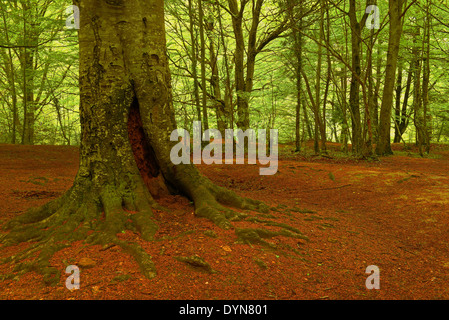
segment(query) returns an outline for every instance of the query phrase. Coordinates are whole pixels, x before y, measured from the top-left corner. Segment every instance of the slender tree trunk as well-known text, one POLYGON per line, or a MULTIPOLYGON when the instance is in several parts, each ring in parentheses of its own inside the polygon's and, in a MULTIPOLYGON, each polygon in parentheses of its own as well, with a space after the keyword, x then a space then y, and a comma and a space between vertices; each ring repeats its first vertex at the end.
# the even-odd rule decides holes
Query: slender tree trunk
POLYGON ((342 101, 341 105, 343 117, 341 133, 342 152, 343 151, 346 155, 348 152, 348 144, 349 130, 349 126, 347 117, 347 113, 348 105, 346 100, 347 96, 347 79, 346 77, 347 71, 345 66, 344 70, 343 75, 341 79, 342 95, 342 101))
POLYGON ((248 32, 248 37, 246 51, 246 59, 244 59, 245 55, 245 44, 243 32, 244 27, 244 16, 245 8, 249 0, 241 0, 239 7, 236 0, 228 0, 229 10, 232 16, 232 23, 236 46, 234 54, 235 62, 235 81, 237 97, 237 127, 245 131, 250 126, 249 103, 253 87, 256 58, 257 54, 267 45, 273 40, 279 37, 283 31, 287 28, 287 20, 285 20, 273 31, 269 33, 262 39, 257 39, 257 34, 259 26, 262 7, 265 0, 255 0, 251 1, 252 5, 251 12, 251 25, 248 32))
POLYGON ((297 51, 295 50, 297 62, 296 71, 296 97, 295 120, 295 151, 298 152, 301 150, 300 123, 301 124, 300 118, 302 95, 301 97, 302 89, 301 77, 302 61, 302 40, 300 35, 298 35, 299 39, 297 39, 298 42, 296 47, 297 51))
POLYGON ((350 0, 349 17, 351 29, 351 47, 352 61, 351 66, 352 72, 350 88, 349 107, 350 107, 352 128, 352 152, 355 154, 359 154, 362 150, 362 132, 361 123, 359 90, 360 86, 359 82, 357 78, 361 76, 360 54, 361 32, 361 26, 357 19, 356 8, 356 0, 350 0))
POLYGON ((396 69, 402 30, 402 25, 401 16, 403 12, 403 0, 389 1, 389 12, 390 22, 389 37, 385 77, 385 81, 383 91, 379 122, 379 135, 376 150, 377 155, 387 155, 393 153, 391 148, 390 139, 391 116, 396 69))
POLYGON ((22 139, 22 144, 29 145, 34 144, 34 132, 35 112, 34 95, 33 80, 34 82, 33 69, 34 55, 31 51, 24 47, 23 54, 23 78, 24 76, 23 84, 23 103, 24 107, 22 139))
MULTIPOLYGON (((410 66, 407 74, 407 78, 405 88, 404 96, 402 102, 402 106, 397 114, 398 118, 397 123, 397 129, 395 126, 395 133, 394 142, 399 143, 408 125, 408 121, 407 110, 410 93, 412 78, 413 74, 414 62, 410 62, 410 66)), ((412 49, 412 55, 415 56, 415 55, 412 49)), ((399 74, 398 77, 399 79, 399 74)))
MULTIPOLYGON (((298 152, 302 149, 301 148, 300 127, 301 123, 300 119, 302 95, 302 73, 301 75, 302 67, 302 50, 303 44, 302 33, 297 31, 302 29, 302 4, 300 4, 299 11, 300 16, 299 20, 296 25, 292 23, 292 35, 294 47, 293 47, 295 58, 295 67, 296 89, 296 96, 295 119, 295 151, 298 152)), ((293 16, 293 4, 289 1, 291 16, 293 16)))
MULTIPOLYGON (((422 51, 415 37, 413 51, 415 51, 416 57, 414 64, 414 77, 413 100, 413 115, 414 124, 416 131, 416 144, 418 147, 420 155, 424 155, 423 154, 422 146, 424 138, 423 121, 424 121, 422 113, 422 100, 421 77, 421 73, 422 69, 421 65, 422 59, 422 51)), ((420 35, 420 29, 417 27, 415 35, 418 36, 420 35)))
POLYGON ((379 38, 378 43, 377 51, 376 68, 376 82, 374 90, 372 119, 373 125, 373 143, 376 143, 378 140, 378 135, 379 115, 379 108, 380 93, 379 95, 380 90, 382 75, 381 68, 382 70, 382 61, 381 42, 379 38))
POLYGON ((54 97, 53 101, 57 114, 59 125, 60 126, 62 135, 67 145, 70 145, 70 140, 66 133, 66 129, 64 128, 63 121, 63 117, 61 114, 61 107, 58 99, 54 97))
MULTIPOLYGON (((323 98, 322 117, 322 134, 321 138, 322 142, 322 150, 325 154, 327 152, 326 145, 326 109, 328 97, 331 78, 332 70, 332 65, 330 51, 326 48, 327 71, 326 78, 326 82, 324 94, 323 98)), ((327 46, 330 46, 330 22, 329 7, 327 1, 325 1, 326 11, 326 42, 327 46)), ((331 137, 332 140, 332 134, 331 137)))
POLYGON ((428 154, 430 150, 431 134, 432 131, 431 126, 431 116, 428 111, 429 107, 429 91, 430 69, 430 38, 431 20, 432 18, 430 14, 431 5, 431 1, 429 0, 427 2, 426 8, 425 33, 423 39, 423 80, 422 88, 423 110, 423 125, 425 144, 426 153, 428 154))
POLYGON ((228 123, 227 128, 233 129, 234 123, 233 101, 232 96, 231 77, 230 72, 230 68, 228 58, 228 51, 223 27, 222 22, 220 7, 217 2, 218 19, 220 34, 220 38, 221 44, 223 48, 223 52, 225 79, 224 101, 224 105, 226 122, 228 123))
POLYGON ((326 138, 325 136, 323 120, 321 116, 320 110, 321 98, 321 79, 322 57, 322 48, 321 44, 324 39, 324 1, 321 1, 320 10, 319 40, 317 58, 317 63, 315 89, 315 102, 313 103, 314 107, 314 122, 315 126, 314 133, 314 149, 316 154, 319 154, 322 149, 325 153, 325 142, 326 138), (319 136, 321 136, 321 146, 319 143, 319 136))
POLYGON ((23 84, 23 103, 24 109, 22 135, 22 144, 30 145, 34 144, 34 131, 35 115, 34 92, 34 67, 35 49, 37 45, 37 40, 31 19, 34 19, 33 10, 36 8, 32 8, 30 4, 26 2, 22 2, 23 12, 23 38, 25 46, 22 49, 22 62, 23 84))
POLYGON ((239 129, 246 130, 249 126, 249 98, 246 91, 245 78, 244 74, 245 66, 244 56, 245 50, 245 45, 243 33, 243 13, 247 0, 243 0, 240 8, 238 5, 236 0, 228 0, 230 10, 232 14, 232 23, 236 45, 234 53, 235 75, 235 83, 237 99, 237 119, 236 124, 239 129))
MULTIPOLYGON (((311 125, 309 120, 309 116, 306 106, 305 108, 306 104, 304 98, 302 100, 303 109, 303 113, 304 121, 307 131, 308 140, 312 140, 313 136, 312 126, 311 125)), ((304 95, 303 93, 302 95, 304 95)))
POLYGON ((373 151, 372 148, 373 140, 372 117, 375 108, 374 103, 374 97, 373 70, 373 58, 374 36, 374 29, 371 29, 369 40, 369 44, 367 50, 367 79, 368 83, 367 92, 367 104, 365 107, 365 119, 364 132, 363 137, 365 142, 363 147, 364 149, 363 154, 366 156, 372 156, 373 151))
POLYGON ((206 24, 206 30, 209 37, 209 62, 211 73, 210 83, 213 94, 212 98, 214 102, 214 107, 216 115, 217 127, 220 132, 222 137, 225 137, 225 130, 228 129, 228 115, 225 101, 223 101, 221 95, 220 80, 217 61, 218 59, 218 52, 216 52, 213 33, 214 33, 214 22, 209 20, 206 24))
MULTIPOLYGON (((19 124, 17 102, 16 81, 16 77, 14 65, 12 52, 11 48, 8 48, 8 55, 4 54, 4 58, 7 63, 5 67, 6 73, 7 78, 10 89, 12 102, 12 118, 13 116, 12 122, 11 143, 14 144, 16 143, 16 139, 17 125, 19 124)), ((10 39, 9 35, 8 26, 5 13, 6 12, 5 8, 1 7, 1 9, 5 39, 7 43, 10 43, 10 39)))
POLYGON ((401 134, 400 131, 401 115, 402 82, 403 64, 402 60, 399 61, 398 70, 397 81, 396 85, 395 94, 396 95, 395 106, 394 110, 395 110, 394 124, 395 134, 393 142, 396 143, 400 142, 400 138, 401 134))
POLYGON ((207 97, 206 74, 206 48, 204 32, 204 17, 203 0, 198 0, 199 22, 200 44, 200 54, 201 62, 200 60, 201 70, 201 76, 202 98, 202 117, 203 115, 202 121, 203 131, 205 135, 205 140, 207 141, 209 140, 208 131, 209 127, 208 118, 207 97))
MULTIPOLYGON (((341 105, 343 117, 342 127, 341 131, 341 135, 342 151, 346 154, 349 152, 348 148, 349 126, 347 115, 348 106, 347 99, 347 75, 348 69, 346 65, 345 65, 342 72, 341 77, 341 105)), ((348 42, 348 35, 346 27, 345 30, 345 59, 347 60, 349 55, 348 42)))
POLYGON ((191 50, 192 68, 192 75, 194 83, 193 86, 194 86, 193 91, 195 104, 197 115, 197 120, 201 122, 201 107, 199 93, 199 89, 197 71, 197 42, 195 34, 194 19, 193 0, 188 0, 189 22, 190 22, 189 26, 190 32, 192 51, 191 50))

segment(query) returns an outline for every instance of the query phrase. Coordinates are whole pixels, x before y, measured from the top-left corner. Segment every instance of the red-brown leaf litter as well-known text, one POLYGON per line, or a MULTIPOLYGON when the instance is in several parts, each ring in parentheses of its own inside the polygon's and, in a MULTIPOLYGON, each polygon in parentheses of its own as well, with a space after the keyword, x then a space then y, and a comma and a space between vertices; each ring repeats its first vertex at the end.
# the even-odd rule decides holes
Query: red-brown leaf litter
MULTIPOLYGON (((258 165, 199 165, 200 170, 215 183, 233 190, 240 195, 263 201, 275 210, 266 215, 246 211, 248 215, 299 229, 310 240, 278 236, 266 240, 276 246, 276 250, 263 245, 238 243, 235 230, 222 230, 208 220, 194 216, 193 203, 181 196, 169 196, 157 200, 164 206, 170 208, 172 212, 154 211, 154 218, 160 227, 153 241, 144 241, 131 231, 119 235, 121 239, 136 241, 150 254, 157 269, 157 277, 151 280, 144 278, 133 258, 117 247, 87 246, 81 241, 56 253, 50 263, 61 271, 60 283, 55 286, 46 286, 38 273, 30 272, 22 276, 0 282, 0 299, 275 299, 290 300, 307 299, 449 299, 449 151, 443 145, 433 145, 429 156, 421 159, 413 149, 404 149, 402 145, 394 145, 395 155, 374 160, 360 160, 339 155, 339 145, 328 144, 330 158, 292 153, 292 146, 281 146, 278 174, 260 177, 258 165), (65 287, 67 265, 84 265, 80 269, 80 289, 70 291, 65 287), (365 283, 368 276, 365 271, 369 265, 379 266, 380 274, 380 289, 367 290, 365 283), (210 265, 214 272, 205 272, 175 258, 199 256, 210 265)), ((78 168, 78 148, 69 146, 27 146, 2 144, 0 148, 0 224, 24 212, 29 208, 41 205, 63 194, 72 184, 78 168)), ((0 258, 18 254, 28 243, 10 247, 0 247, 0 258)), ((256 221, 238 221, 233 224, 239 228, 251 227, 278 230, 276 226, 262 226, 256 221)), ((10 273, 14 266, 1 264, 0 274, 10 273)))

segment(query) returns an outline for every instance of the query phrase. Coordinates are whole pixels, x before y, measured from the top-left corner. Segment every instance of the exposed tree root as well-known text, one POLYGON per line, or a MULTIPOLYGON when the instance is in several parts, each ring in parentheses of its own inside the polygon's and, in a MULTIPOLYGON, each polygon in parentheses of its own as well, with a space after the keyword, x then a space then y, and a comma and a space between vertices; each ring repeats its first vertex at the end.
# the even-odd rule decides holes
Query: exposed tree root
POLYGON ((272 238, 276 236, 281 236, 297 238, 301 239, 308 240, 308 237, 304 236, 301 232, 294 232, 284 228, 278 231, 272 231, 264 229, 258 228, 246 228, 242 229, 236 229, 236 233, 238 237, 238 241, 247 244, 259 244, 275 249, 276 247, 275 245, 268 242, 263 239, 268 239, 272 238))
POLYGON ((212 268, 209 263, 208 263, 202 258, 198 256, 194 255, 189 257, 178 256, 174 258, 177 260, 185 263, 189 266, 196 270, 205 272, 210 273, 216 273, 216 271, 212 269, 212 268))
POLYGON ((247 216, 245 213, 239 212, 232 209, 230 207, 237 209, 268 213, 270 208, 267 205, 260 201, 248 198, 241 197, 231 190, 219 186, 214 184, 208 179, 195 172, 191 175, 187 174, 183 170, 184 176, 178 177, 178 181, 182 188, 184 193, 194 202, 195 208, 195 215, 206 218, 210 220, 220 227, 226 229, 232 228, 232 221, 237 221, 243 219, 247 216))
POLYGON ((150 256, 137 243, 128 243, 118 238, 117 234, 126 230, 138 231, 144 240, 151 240, 157 230, 157 226, 152 219, 151 202, 136 190, 130 198, 128 193, 119 194, 110 187, 105 187, 98 193, 92 191, 89 183, 81 185, 76 185, 61 197, 50 202, 40 207, 31 209, 26 213, 8 222, 4 227, 8 232, 1 237, 1 243, 6 246, 10 246, 25 242, 30 242, 30 246, 19 254, 3 259, 2 263, 11 263, 15 265, 13 271, 16 275, 6 275, 5 278, 19 275, 29 271, 35 271, 42 274, 46 284, 56 284, 59 280, 60 272, 51 266, 49 261, 55 252, 69 246, 74 241, 83 240, 92 245, 97 244, 102 245, 115 244, 134 257, 139 265, 142 272, 147 278, 153 278, 156 274, 155 268, 150 256), (137 213, 129 213, 123 208, 137 210, 137 213))
MULTIPOLYGON (((136 260, 144 276, 150 279, 156 276, 156 269, 149 254, 137 243, 129 243, 120 239, 116 235, 127 230, 138 233, 145 241, 151 241, 158 228, 152 218, 152 208, 160 208, 142 184, 137 183, 132 190, 127 186, 115 186, 110 183, 97 188, 89 179, 78 178, 70 190, 60 197, 38 208, 33 208, 5 224, 4 229, 10 231, 0 237, 0 242, 7 247, 26 242, 31 243, 28 247, 16 255, 3 259, 2 263, 10 263, 14 265, 13 273, 2 277, 7 278, 15 277, 30 271, 35 271, 42 274, 46 285, 56 285, 60 278, 60 271, 50 265, 50 260, 54 253, 70 246, 73 241, 85 240, 88 245, 100 245, 104 247, 117 245, 136 260)), ((263 202, 242 197, 230 190, 218 186, 200 175, 189 188, 187 194, 194 202, 196 215, 209 219, 223 229, 234 228, 232 222, 245 219, 266 225, 280 227, 280 231, 275 232, 263 229, 243 229, 235 228, 239 241, 249 244, 260 244, 273 248, 272 244, 263 239, 282 236, 306 239, 298 230, 290 226, 256 218, 230 208, 267 213, 271 210, 263 202)))

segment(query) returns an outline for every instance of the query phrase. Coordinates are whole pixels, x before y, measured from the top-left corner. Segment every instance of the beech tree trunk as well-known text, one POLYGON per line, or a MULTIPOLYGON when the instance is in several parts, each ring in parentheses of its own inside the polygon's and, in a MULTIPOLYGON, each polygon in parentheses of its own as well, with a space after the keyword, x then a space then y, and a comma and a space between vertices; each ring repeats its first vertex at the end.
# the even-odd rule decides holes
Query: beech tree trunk
POLYGON ((385 79, 380 112, 379 123, 379 130, 378 141, 376 147, 376 154, 381 155, 385 155, 392 154, 390 139, 391 120, 391 116, 393 101, 393 96, 398 55, 402 30, 402 23, 401 19, 403 11, 402 9, 404 1, 403 0, 389 1, 389 9, 390 23, 388 47, 385 79))
POLYGON ((360 84, 357 79, 361 74, 360 52, 361 36, 361 23, 357 20, 356 9, 356 0, 350 0, 349 16, 351 29, 351 52, 352 60, 351 64, 352 70, 352 74, 350 86, 350 92, 349 105, 351 114, 352 136, 352 151, 355 155, 361 153, 362 149, 362 133, 360 109, 360 84))
POLYGON ((245 46, 244 34, 246 17, 245 8, 250 1, 246 0, 240 1, 240 6, 237 0, 228 0, 229 12, 231 13, 233 30, 235 39, 234 61, 235 65, 235 83, 237 98, 237 119, 236 124, 239 129, 246 131, 250 125, 250 121, 249 102, 253 88, 256 60, 256 56, 272 41, 280 36, 288 27, 288 19, 284 19, 276 28, 259 39, 257 38, 259 25, 261 18, 261 12, 264 4, 264 0, 256 0, 252 1, 251 16, 251 26, 249 27, 247 45, 245 46))
MULTIPOLYGON (((402 104, 402 108, 400 108, 400 100, 396 100, 395 118, 397 122, 395 125, 395 130, 394 143, 398 143, 400 142, 405 131, 408 125, 409 120, 407 116, 407 109, 411 86, 413 71, 414 62, 412 61, 408 70, 406 86, 403 100, 402 104)), ((396 92, 396 97, 398 97, 398 92, 403 91, 397 87, 396 92)), ((398 85, 400 81, 400 74, 398 71, 398 85)), ((417 56, 414 53, 413 56, 417 56)), ((413 54, 413 49, 412 52, 413 54)))
MULTIPOLYGON (((300 18, 296 25, 292 23, 291 32, 291 36, 293 40, 295 59, 294 63, 295 63, 296 90, 296 96, 295 119, 295 152, 299 152, 301 150, 300 129, 300 117, 302 94, 302 77, 301 73, 302 67, 302 51, 303 43, 302 34, 298 30, 302 30, 302 18, 300 18)), ((302 15, 302 7, 300 4, 300 15, 302 15)), ((290 2, 288 6, 291 6, 290 2)), ((303 112, 307 112, 306 110, 303 112)))
POLYGON ((59 279, 58 270, 50 266, 49 261, 53 253, 69 245, 71 241, 85 239, 89 243, 105 245, 113 243, 121 247, 135 258, 145 276, 152 279, 157 273, 149 255, 136 243, 128 243, 117 238, 116 234, 127 229, 139 232, 144 240, 151 240, 158 227, 152 219, 152 208, 162 209, 154 199, 166 192, 183 194, 194 202, 196 215, 208 218, 221 227, 230 228, 232 219, 238 219, 245 216, 221 205, 226 204, 237 208, 261 211, 268 211, 266 206, 261 202, 240 197, 231 191, 215 185, 208 179, 201 175, 193 164, 174 165, 170 159, 170 151, 177 141, 170 141, 170 134, 176 127, 172 103, 172 95, 166 47, 163 0, 79 0, 74 2, 80 9, 79 47, 80 51, 80 112, 81 130, 80 165, 73 186, 62 196, 38 208, 34 208, 7 223, 6 228, 11 231, 0 239, 2 243, 11 245, 31 240, 35 243, 21 254, 11 257, 10 263, 18 263, 34 252, 40 252, 37 258, 30 263, 20 265, 20 273, 35 269, 43 274, 45 282, 55 284, 59 279))
POLYGON ((191 44, 192 50, 191 54, 192 66, 191 65, 192 72, 193 82, 194 80, 193 87, 193 92, 198 121, 201 121, 201 109, 199 93, 199 89, 197 71, 197 45, 196 36, 194 30, 194 17, 192 5, 192 0, 188 0, 189 23, 191 44))

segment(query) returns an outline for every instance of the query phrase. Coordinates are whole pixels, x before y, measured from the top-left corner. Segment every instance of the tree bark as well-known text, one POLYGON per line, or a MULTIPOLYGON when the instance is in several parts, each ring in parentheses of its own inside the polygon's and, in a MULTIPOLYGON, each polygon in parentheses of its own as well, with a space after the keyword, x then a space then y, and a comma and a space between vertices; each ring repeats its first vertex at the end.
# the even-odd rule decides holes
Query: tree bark
MULTIPOLYGON (((301 71, 303 67, 302 64, 302 53, 303 41, 301 32, 297 32, 296 25, 292 29, 292 34, 294 46, 295 62, 296 66, 295 69, 296 85, 296 89, 295 128, 295 151, 298 152, 301 150, 300 129, 300 117, 302 94, 302 76, 301 71)), ((298 22, 298 27, 300 31, 302 28, 302 17, 298 22)), ((299 9, 302 11, 302 5, 299 9)), ((302 12, 300 13, 302 16, 302 12)))
POLYGON ((323 120, 321 116, 320 108, 321 100, 321 80, 322 58, 322 45, 324 38, 324 1, 321 1, 320 8, 319 40, 318 46, 317 59, 317 63, 315 85, 315 94, 314 113, 314 122, 315 126, 314 133, 314 150, 316 154, 319 154, 322 149, 325 153, 326 140, 325 131, 323 120), (321 146, 319 141, 319 137, 321 137, 321 146))
POLYGON ((349 17, 351 29, 351 47, 352 61, 351 65, 352 71, 352 75, 350 85, 350 89, 349 106, 351 114, 352 138, 352 151, 355 155, 361 153, 362 149, 362 134, 360 108, 360 85, 357 79, 361 74, 360 54, 361 32, 360 22, 357 20, 356 9, 356 0, 350 0, 349 17))
MULTIPOLYGON (((404 95, 402 103, 402 106, 399 111, 397 105, 396 108, 397 126, 395 126, 395 130, 394 143, 399 143, 408 125, 409 120, 408 119, 407 113, 408 101, 410 96, 410 92, 412 79, 414 62, 411 60, 407 77, 404 95)), ((415 57, 417 55, 411 54, 415 57)), ((399 79, 399 74, 398 77, 399 79)))
POLYGON ((291 28, 291 37, 293 45, 292 46, 294 57, 293 63, 294 67, 294 72, 296 88, 295 125, 295 152, 300 152, 301 148, 301 138, 300 134, 301 124, 301 111, 302 89, 302 76, 301 71, 303 67, 302 63, 303 39, 301 31, 302 31, 303 19, 303 6, 300 2, 297 9, 299 13, 299 18, 295 18, 295 2, 291 0, 287 1, 289 17, 291 21, 290 30, 291 28))
POLYGON ((403 0, 389 1, 389 10, 390 24, 388 46, 385 81, 383 90, 379 122, 379 133, 376 148, 376 154, 381 155, 385 155, 392 154, 390 139, 391 115, 393 100, 393 96, 395 81, 396 68, 402 30, 402 23, 401 19, 403 11, 403 0))
POLYGON ((200 54, 201 76, 202 98, 201 102, 202 106, 202 114, 203 118, 202 121, 203 131, 206 136, 206 140, 209 140, 208 132, 209 126, 208 120, 207 99, 206 73, 206 48, 204 32, 204 15, 203 2, 202 0, 198 0, 199 22, 198 20, 199 25, 200 41, 200 54))
MULTIPOLYGON (((5 66, 5 71, 10 88, 12 103, 12 130, 11 143, 14 144, 16 143, 16 139, 17 125, 19 123, 18 114, 17 102, 16 81, 16 77, 15 72, 12 52, 11 47, 7 49, 8 54, 2 52, 3 56, 4 56, 4 60, 8 62, 5 66)), ((7 43, 10 43, 10 40, 8 27, 5 13, 6 11, 2 4, 0 4, 0 10, 2 14, 3 25, 4 29, 5 39, 7 43)))
POLYGON ((426 153, 428 154, 430 150, 431 132, 432 134, 431 123, 431 115, 428 111, 429 107, 429 92, 430 70, 430 37, 432 18, 430 13, 431 7, 431 1, 428 0, 426 6, 425 33, 423 39, 423 71, 422 88, 423 110, 423 121, 424 141, 426 153))
POLYGON ((225 137, 225 130, 228 129, 229 115, 227 106, 226 101, 222 99, 220 83, 220 79, 218 67, 218 50, 215 49, 216 47, 213 34, 215 30, 213 21, 208 21, 206 24, 206 28, 209 39, 209 63, 211 71, 210 85, 211 87, 213 98, 217 124, 217 128, 220 132, 222 137, 225 137))
POLYGON ((191 42, 192 70, 192 75, 194 83, 193 86, 194 86, 193 91, 194 98, 197 115, 197 120, 201 122, 201 107, 200 102, 199 91, 197 71, 197 43, 194 30, 194 17, 192 5, 193 0, 188 0, 189 22, 190 34, 191 42))
POLYGON ((243 12, 247 2, 247 0, 243 0, 239 8, 236 0, 228 0, 229 4, 229 9, 232 14, 232 23, 236 46, 234 52, 235 74, 235 81, 237 108, 237 119, 236 124, 238 128, 244 131, 249 128, 249 97, 247 96, 246 89, 244 71, 244 58, 245 46, 243 32, 243 12))
POLYGON ((402 81, 403 65, 403 61, 399 61, 398 69, 398 73, 396 82, 395 97, 395 107, 394 112, 395 110, 394 123, 394 129, 395 131, 394 140, 393 140, 395 143, 400 142, 400 135, 401 137, 400 129, 399 125, 401 121, 401 111, 402 81))

